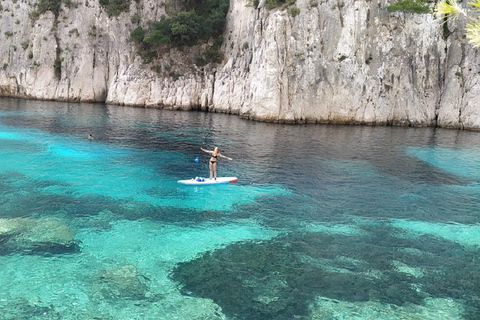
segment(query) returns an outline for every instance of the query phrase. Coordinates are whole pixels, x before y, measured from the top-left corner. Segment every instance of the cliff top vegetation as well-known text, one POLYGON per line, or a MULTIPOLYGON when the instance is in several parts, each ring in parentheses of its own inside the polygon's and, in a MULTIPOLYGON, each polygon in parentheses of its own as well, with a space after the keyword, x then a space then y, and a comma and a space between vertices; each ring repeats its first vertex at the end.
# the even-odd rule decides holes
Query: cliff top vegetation
POLYGON ((213 38, 218 39, 212 47, 217 53, 211 52, 207 56, 207 60, 214 61, 218 59, 218 48, 226 23, 226 17, 229 6, 229 0, 198 0, 186 4, 187 8, 178 12, 170 17, 163 16, 159 21, 152 21, 148 23, 146 28, 139 26, 131 32, 131 38, 137 43, 140 55, 144 58, 144 62, 149 63, 157 56, 160 50, 170 47, 179 47, 196 45, 202 40, 207 40, 213 38))
POLYGON ((391 5, 387 6, 387 10, 390 12, 401 11, 399 12, 412 13, 418 13, 416 14, 429 13, 430 11, 430 7, 426 0, 401 0, 391 5))

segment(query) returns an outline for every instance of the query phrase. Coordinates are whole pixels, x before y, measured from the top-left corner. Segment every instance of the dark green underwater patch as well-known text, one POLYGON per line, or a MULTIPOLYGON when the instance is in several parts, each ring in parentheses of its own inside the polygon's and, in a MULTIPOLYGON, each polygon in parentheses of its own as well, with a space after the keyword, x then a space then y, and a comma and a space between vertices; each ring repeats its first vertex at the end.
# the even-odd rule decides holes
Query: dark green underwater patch
POLYGON ((478 267, 479 253, 465 251, 462 247, 450 242, 430 237, 409 240, 395 237, 397 230, 387 226, 378 225, 365 228, 370 234, 365 237, 350 237, 342 235, 328 235, 320 233, 292 233, 266 242, 246 242, 233 244, 223 249, 208 253, 192 261, 179 264, 172 272, 172 278, 181 283, 184 294, 211 299, 220 306, 226 315, 235 319, 292 319, 296 317, 309 317, 309 305, 319 296, 351 302, 378 301, 399 306, 409 303, 421 305, 426 297, 448 297, 462 300, 468 307, 466 319, 479 319, 480 271, 478 267), (417 279, 414 275, 398 271, 395 266, 396 261, 414 267, 422 268, 424 276, 417 279), (463 261, 460 269, 456 267, 459 259, 463 261))

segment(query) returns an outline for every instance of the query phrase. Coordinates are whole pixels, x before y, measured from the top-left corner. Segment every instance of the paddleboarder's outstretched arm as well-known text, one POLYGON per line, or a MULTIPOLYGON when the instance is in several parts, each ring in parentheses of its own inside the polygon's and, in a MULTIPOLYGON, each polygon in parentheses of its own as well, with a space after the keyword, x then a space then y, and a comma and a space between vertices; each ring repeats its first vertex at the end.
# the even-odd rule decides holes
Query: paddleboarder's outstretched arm
POLYGON ((201 150, 207 153, 212 154, 213 152, 214 151, 205 150, 207 149, 200 148, 201 150))
POLYGON ((234 160, 232 158, 228 157, 225 156, 219 153, 218 156, 219 156, 226 159, 230 160, 234 160))

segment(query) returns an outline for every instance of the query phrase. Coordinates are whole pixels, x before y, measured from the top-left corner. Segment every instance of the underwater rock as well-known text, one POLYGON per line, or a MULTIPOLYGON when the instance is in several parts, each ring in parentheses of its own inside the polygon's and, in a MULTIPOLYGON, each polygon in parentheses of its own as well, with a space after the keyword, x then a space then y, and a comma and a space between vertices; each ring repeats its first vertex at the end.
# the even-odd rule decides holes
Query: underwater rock
POLYGON ((229 318, 254 320, 312 318, 311 305, 320 297, 352 304, 372 302, 398 307, 423 306, 427 298, 455 299, 466 306, 462 314, 465 319, 480 319, 480 270, 478 266, 479 252, 466 250, 458 244, 433 237, 422 236, 420 240, 395 237, 397 229, 384 225, 377 224, 363 227, 368 236, 329 234, 317 232, 293 232, 268 241, 235 243, 213 252, 209 252, 191 261, 179 263, 170 276, 181 284, 182 294, 211 299, 220 306, 229 318), (409 250, 391 250, 395 248, 409 248, 409 250))
POLYGON ((111 210, 105 209, 100 212, 96 215, 91 216, 87 219, 75 219, 71 222, 74 228, 78 230, 85 229, 90 230, 94 230, 98 232, 112 230, 112 224, 111 226, 112 221, 115 221, 117 217, 115 215, 111 210))
MULTIPOLYGON (((307 317, 309 313, 308 303, 314 300, 316 296, 322 295, 335 299, 350 301, 368 301, 373 299, 401 305, 406 301, 420 303, 421 295, 413 289, 405 281, 398 283, 392 292, 388 289, 399 280, 379 279, 356 273, 326 272, 320 264, 313 263, 305 258, 306 252, 297 244, 288 246, 278 240, 259 243, 238 243, 205 255, 195 260, 179 264, 172 274, 173 279, 183 284, 183 293, 208 298, 219 304, 226 315, 240 319, 292 319, 296 317, 307 317), (399 296, 407 296, 403 301, 399 296)), ((296 242, 302 239, 287 239, 296 242)))
POLYGON ((339 319, 358 320, 371 319, 394 320, 420 320, 431 319, 454 320, 463 319, 464 309, 462 304, 458 301, 452 299, 430 298, 425 299, 425 303, 421 305, 408 304, 404 306, 398 306, 383 303, 378 301, 358 302, 354 303, 319 297, 318 296, 315 302, 311 307, 312 311, 312 319, 339 319))
POLYGON ((94 281, 96 290, 93 295, 97 299, 115 300, 117 299, 138 300, 142 300, 150 298, 147 285, 148 278, 139 273, 135 266, 131 265, 118 265, 106 270, 102 270, 98 278, 94 281))
POLYGON ((33 254, 56 253, 64 253, 73 251, 77 249, 77 245, 74 239, 75 234, 73 230, 60 219, 56 218, 41 218, 37 219, 29 218, 15 218, 13 219, 0 219, 0 254, 8 254, 13 252, 33 254))
POLYGON ((40 303, 29 303, 26 299, 22 298, 18 298, 11 301, 5 302, 0 303, 0 316, 2 320, 8 320, 31 319, 39 319, 58 320, 62 319, 59 313, 55 310, 53 306, 45 306, 40 303))
POLYGON ((25 222, 26 219, 17 218, 15 219, 0 219, 0 236, 10 234, 16 234, 20 233, 26 229, 25 222))
POLYGON ((59 219, 50 218, 46 219, 42 219, 32 224, 28 231, 23 234, 23 238, 26 242, 35 243, 49 243, 61 245, 66 246, 70 245, 73 241, 75 233, 64 223, 59 219))

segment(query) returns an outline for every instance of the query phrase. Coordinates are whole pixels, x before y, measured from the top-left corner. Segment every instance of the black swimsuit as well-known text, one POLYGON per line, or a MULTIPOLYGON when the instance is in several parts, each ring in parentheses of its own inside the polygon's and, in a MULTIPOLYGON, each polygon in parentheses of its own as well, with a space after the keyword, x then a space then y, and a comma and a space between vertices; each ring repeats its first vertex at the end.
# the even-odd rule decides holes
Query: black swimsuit
POLYGON ((218 154, 217 156, 213 156, 212 154, 212 158, 215 158, 215 161, 212 161, 212 159, 209 161, 213 164, 217 162, 217 159, 216 161, 218 154))

